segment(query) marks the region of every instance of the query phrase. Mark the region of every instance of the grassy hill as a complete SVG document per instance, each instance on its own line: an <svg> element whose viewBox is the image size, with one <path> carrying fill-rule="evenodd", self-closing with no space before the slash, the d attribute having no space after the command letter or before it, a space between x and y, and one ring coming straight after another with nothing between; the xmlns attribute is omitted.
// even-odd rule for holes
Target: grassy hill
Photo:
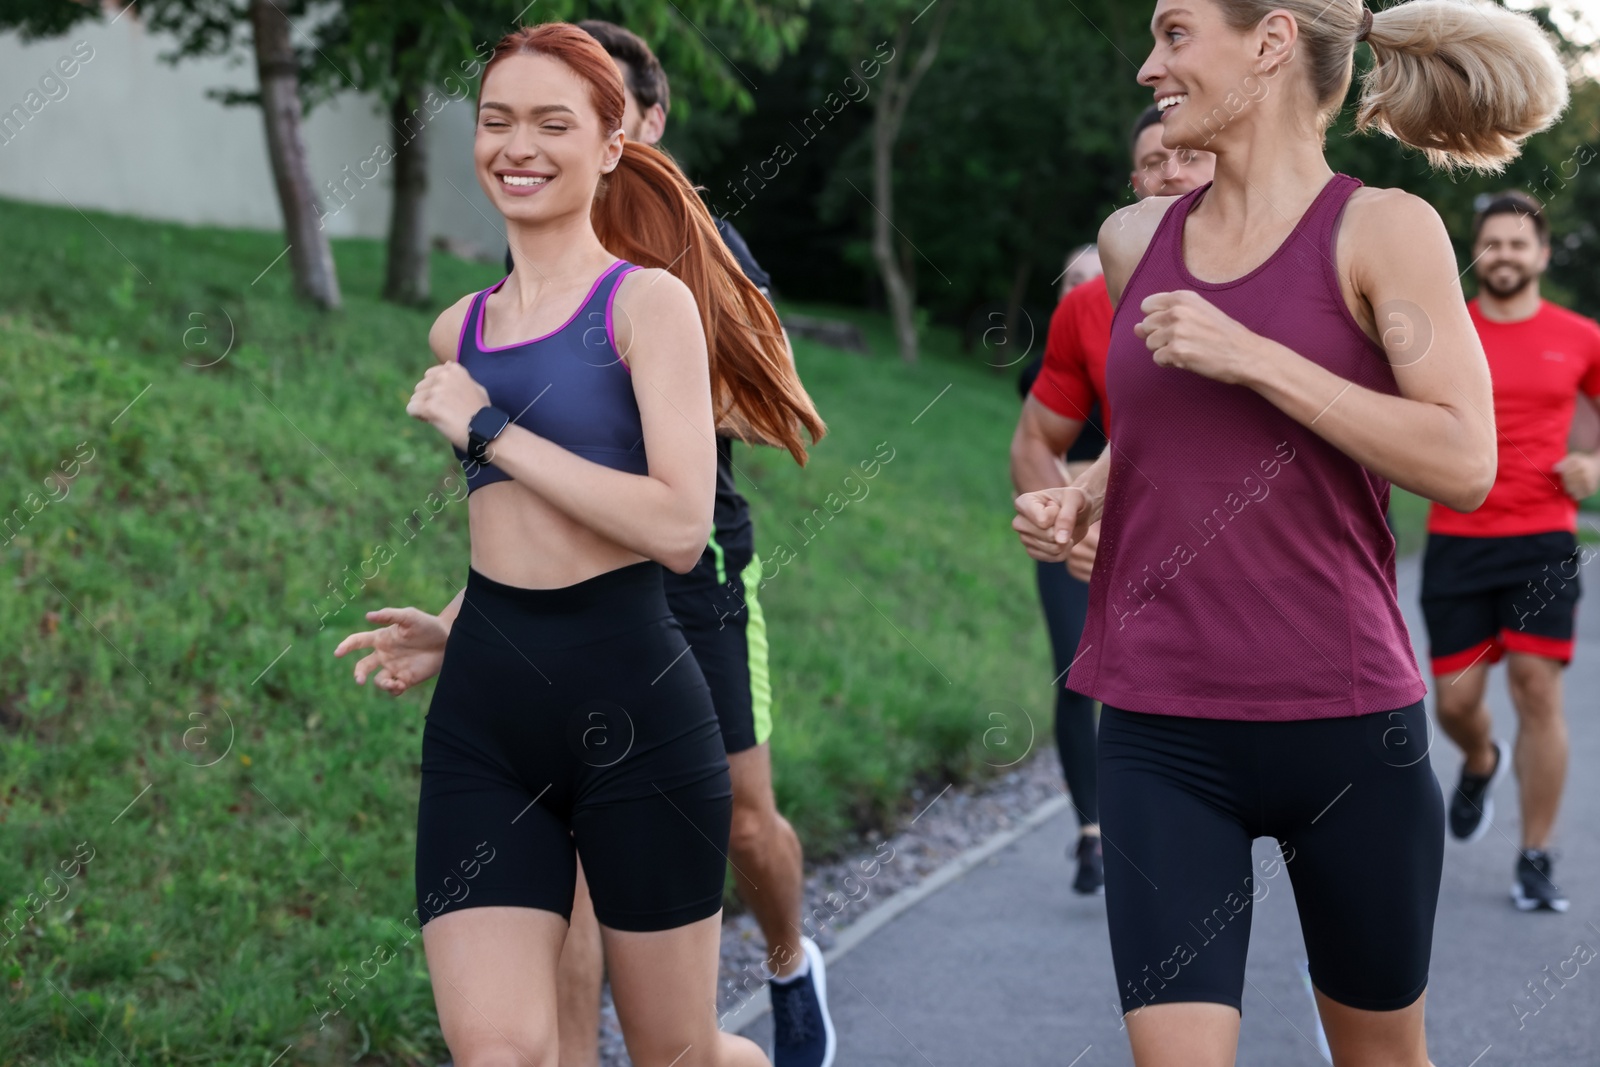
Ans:
<svg viewBox="0 0 1600 1067"><path fill-rule="evenodd" d="M168 226L0 201L7 253L0 281L0 431L7 459L0 500L0 691L0 967L5 983L0 1064L185 1063L284 1063L435 1063L443 1054L419 941L407 939L420 729L433 684L396 700L354 684L331 648L375 606L410 604L437 611L463 583L468 561L466 507L442 495L455 462L445 441L403 412L414 382L432 362L424 337L433 315L379 303L381 248L371 241L335 242L347 308L322 316L292 302L278 235ZM866 358L796 341L798 362L832 430L804 472L776 451L736 450L770 578L760 593L768 617L777 703L773 749L779 803L817 856L916 811L913 788L984 775L1049 741L1052 674L1029 563L1012 536L1005 453L1018 408L1011 376L957 355L954 336L934 331L922 366L900 366L882 318L810 307L859 322L874 349ZM495 269L440 256L433 263L439 304L496 280ZM351 1010L321 1026L329 984L360 974ZM1422 502L1396 494L1404 546L1416 547ZM347 574L365 582L349 606L324 617ZM395 557L367 581L362 568L382 542Z"/></svg>
<svg viewBox="0 0 1600 1067"><path fill-rule="evenodd" d="M437 611L463 582L468 562L466 507L449 499L410 541L397 531L455 467L447 442L403 412L413 384L432 361L424 337L433 315L380 304L381 248L372 241L335 242L347 308L322 316L294 304L278 235L175 227L0 201L7 256L0 277L0 427L6 458L0 514L14 516L0 546L0 855L0 973L6 980L0 1063L267 1063L293 1045L284 1062L435 1062L442 1051L420 947L397 925L414 907L411 869L420 731L432 683L398 700L356 686L331 649L373 606L411 604ZM768 616L778 706L774 750L779 801L816 854L914 810L913 787L982 773L1048 741L1051 669L1028 562L1012 536L1005 454L1017 407L1010 378L957 358L943 335L922 367L900 367L882 327L871 325L872 358L796 343L799 365L832 430L804 472L775 451L737 450L763 553L791 552L760 593ZM318 1028L328 983L371 969L377 944L395 950L338 1020ZM433 266L439 303L496 280L494 269L439 256ZM349 606L319 623L332 589L384 542L395 552ZM881 464L871 481L844 483L874 458Z"/></svg>

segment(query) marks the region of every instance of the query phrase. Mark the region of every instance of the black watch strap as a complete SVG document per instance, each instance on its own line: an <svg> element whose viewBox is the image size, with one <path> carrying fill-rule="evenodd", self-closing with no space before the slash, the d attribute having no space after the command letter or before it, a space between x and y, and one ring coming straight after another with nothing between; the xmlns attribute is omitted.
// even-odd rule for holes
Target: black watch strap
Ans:
<svg viewBox="0 0 1600 1067"><path fill-rule="evenodd" d="M511 419L507 413L492 406L485 406L476 413L469 424L469 436L467 452L470 458L480 464L487 462L487 446L500 435L510 423Z"/></svg>

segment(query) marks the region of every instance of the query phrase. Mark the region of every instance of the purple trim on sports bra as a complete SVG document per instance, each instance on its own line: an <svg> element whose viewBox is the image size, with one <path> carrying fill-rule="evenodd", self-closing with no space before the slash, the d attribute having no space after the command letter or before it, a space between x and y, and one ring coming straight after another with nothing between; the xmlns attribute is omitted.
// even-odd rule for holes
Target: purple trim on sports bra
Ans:
<svg viewBox="0 0 1600 1067"><path fill-rule="evenodd" d="M474 310L482 291L475 295L470 303L468 311L464 316L459 332L456 356L456 362L461 362L461 354L467 333L467 328L472 319Z"/></svg>
<svg viewBox="0 0 1600 1067"><path fill-rule="evenodd" d="M595 281L586 295L572 314L562 325L544 335L502 346L488 347L484 344L483 333L483 323L485 316L488 295L500 289L509 275L487 291L479 308L477 327L477 343L479 350L486 353L506 350L548 339L571 325L587 305L601 284L624 260L618 259L611 264Z"/></svg>
<svg viewBox="0 0 1600 1067"><path fill-rule="evenodd" d="M605 328L607 339L615 352L617 348L613 328L613 304L623 279L629 274L642 268L636 265L630 265L626 270L622 271L608 295L605 314ZM620 352L618 352L618 363L631 374L631 367L625 360Z"/></svg>

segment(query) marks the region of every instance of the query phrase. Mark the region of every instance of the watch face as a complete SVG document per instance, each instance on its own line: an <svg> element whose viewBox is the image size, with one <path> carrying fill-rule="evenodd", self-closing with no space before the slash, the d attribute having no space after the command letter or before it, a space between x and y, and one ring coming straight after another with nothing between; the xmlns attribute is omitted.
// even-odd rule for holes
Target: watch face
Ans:
<svg viewBox="0 0 1600 1067"><path fill-rule="evenodd" d="M491 407L482 410L474 416L469 426L469 432L477 435L487 440L491 440L499 436L510 422L510 417L504 412Z"/></svg>

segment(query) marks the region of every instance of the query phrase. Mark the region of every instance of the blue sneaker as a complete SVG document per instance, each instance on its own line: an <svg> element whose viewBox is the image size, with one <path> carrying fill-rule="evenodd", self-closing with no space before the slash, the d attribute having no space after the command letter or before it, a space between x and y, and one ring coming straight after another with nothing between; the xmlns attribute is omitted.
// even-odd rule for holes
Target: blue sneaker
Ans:
<svg viewBox="0 0 1600 1067"><path fill-rule="evenodd" d="M827 1009L824 955L812 939L802 936L801 943L809 964L809 971L804 977L785 982L776 980L769 981L773 1018L773 1044L771 1055L774 1067L831 1067L836 1049L836 1034Z"/></svg>

